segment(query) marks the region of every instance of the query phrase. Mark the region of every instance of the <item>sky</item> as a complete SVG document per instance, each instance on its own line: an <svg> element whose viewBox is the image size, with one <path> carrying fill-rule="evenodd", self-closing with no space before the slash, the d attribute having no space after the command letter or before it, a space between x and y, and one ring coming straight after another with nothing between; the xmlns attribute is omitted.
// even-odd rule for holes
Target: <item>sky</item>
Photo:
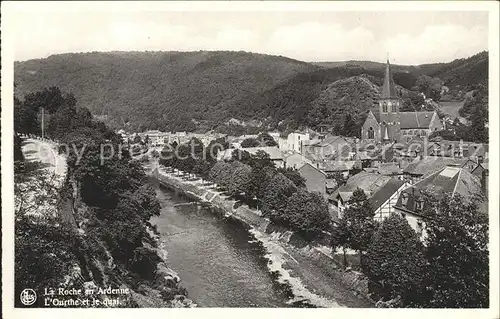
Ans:
<svg viewBox="0 0 500 319"><path fill-rule="evenodd" d="M18 61L46 57L52 54L72 52L107 51L159 51L239 50L285 56L304 61L334 61L359 60L384 61L389 53L391 63L413 65L425 63L448 62L458 58L464 58L488 49L488 12L475 11L406 12L398 11L314 11L314 6L307 11L241 11L166 11L108 10L94 11L76 10L68 11L34 10L18 12L11 26L14 36L14 59Z"/></svg>

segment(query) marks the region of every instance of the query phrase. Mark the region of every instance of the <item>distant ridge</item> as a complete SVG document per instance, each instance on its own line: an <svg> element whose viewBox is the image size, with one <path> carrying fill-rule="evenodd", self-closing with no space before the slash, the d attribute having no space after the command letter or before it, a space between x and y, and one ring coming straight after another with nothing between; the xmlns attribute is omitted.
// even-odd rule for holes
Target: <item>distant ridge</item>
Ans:
<svg viewBox="0 0 500 319"><path fill-rule="evenodd" d="M211 129L223 124L232 118L244 121L258 119L266 127L275 127L279 124L292 127L311 125L310 114L320 100L327 104L340 122L345 113L351 111L357 119L366 107L355 104L375 97L363 97L364 82L357 80L338 82L338 92L349 92L343 95L323 93L333 82L363 75L375 86L381 86L383 63L368 61L354 61L309 63L281 56L251 53L242 51L203 51L181 52L172 51L122 52L110 52L72 53L52 55L47 58L14 63L14 75L17 96L52 86L59 86L63 92L72 92L78 101L78 105L89 108L94 115L103 116L107 124L119 129L127 122L130 130L154 129L169 130L196 130ZM405 89L411 89L419 75L425 74L442 78L446 85L458 85L465 87L487 82L488 52L481 52L475 56L446 63L415 66L393 65L394 81ZM324 96L330 96L331 100L326 101Z"/></svg>

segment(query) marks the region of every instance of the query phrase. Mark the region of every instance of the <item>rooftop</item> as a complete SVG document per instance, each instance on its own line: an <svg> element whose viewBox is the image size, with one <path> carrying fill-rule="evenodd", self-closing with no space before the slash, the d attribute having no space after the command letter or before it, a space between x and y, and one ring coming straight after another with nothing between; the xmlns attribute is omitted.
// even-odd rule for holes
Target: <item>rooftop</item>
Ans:
<svg viewBox="0 0 500 319"><path fill-rule="evenodd" d="M438 199L442 198L446 193L453 197L457 194L461 195L464 199L469 199L475 196L479 196L482 197L480 180L462 167L447 166L436 172L428 176L418 183L403 192L399 197L396 206L401 207L409 211L418 213L419 209L417 203L422 191L424 191L434 196Z"/></svg>
<svg viewBox="0 0 500 319"><path fill-rule="evenodd" d="M413 162L408 165L403 171L404 173L414 175L428 176L429 175L444 168L449 165L453 165L460 166L464 163L466 159L458 158L444 157L430 156L426 156L421 159Z"/></svg>

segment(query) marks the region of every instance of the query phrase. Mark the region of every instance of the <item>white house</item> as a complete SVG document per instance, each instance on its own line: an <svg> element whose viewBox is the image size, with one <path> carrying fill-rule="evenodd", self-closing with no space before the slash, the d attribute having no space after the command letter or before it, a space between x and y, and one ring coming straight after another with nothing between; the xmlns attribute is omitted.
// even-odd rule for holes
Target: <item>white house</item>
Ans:
<svg viewBox="0 0 500 319"><path fill-rule="evenodd" d="M286 150L291 150L297 152L302 152L302 142L310 139L310 134L308 133L294 132L288 135L287 139L288 149Z"/></svg>

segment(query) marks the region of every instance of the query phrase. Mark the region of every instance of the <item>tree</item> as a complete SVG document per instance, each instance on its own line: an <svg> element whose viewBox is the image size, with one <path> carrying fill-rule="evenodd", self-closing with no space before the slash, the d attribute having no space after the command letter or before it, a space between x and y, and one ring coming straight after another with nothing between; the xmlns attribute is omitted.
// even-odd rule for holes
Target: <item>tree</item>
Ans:
<svg viewBox="0 0 500 319"><path fill-rule="evenodd" d="M420 306L427 307L452 308L489 308L489 256L488 241L489 222L487 214L479 210L476 201L469 201L456 194L452 197L444 196L439 202L428 195L426 202L426 213L428 217L425 227L427 248L425 254L427 264L424 270L423 291L419 300Z"/></svg>
<svg viewBox="0 0 500 319"><path fill-rule="evenodd" d="M405 219L398 214L394 213L383 221L380 227L376 232L366 254L364 272L368 277L370 281L379 285L382 289L376 292L385 300L389 300L401 297L402 304L406 306L415 304L419 298L419 288L421 284L425 262L423 251L423 247L417 235Z"/></svg>
<svg viewBox="0 0 500 319"><path fill-rule="evenodd" d="M487 117L484 111L482 106L478 105L471 116L471 121L470 134L475 142L488 143L488 129L485 125L487 121Z"/></svg>
<svg viewBox="0 0 500 319"><path fill-rule="evenodd" d="M241 149L236 149L232 151L231 156L231 160L234 161L238 161L247 165L252 166L254 165L252 156L248 151Z"/></svg>
<svg viewBox="0 0 500 319"><path fill-rule="evenodd" d="M343 252L343 261L344 267L347 267L346 249L347 249L350 242L351 242L351 238L352 234L351 234L347 220L345 218L341 218L333 225L331 240L330 244L334 252L339 248L341 248Z"/></svg>
<svg viewBox="0 0 500 319"><path fill-rule="evenodd" d="M266 188L275 171L268 167L254 167L250 173L249 182L247 186L247 195L248 199L257 199L259 203L265 196Z"/></svg>
<svg viewBox="0 0 500 319"><path fill-rule="evenodd" d="M262 213L267 216L272 220L277 222L281 222L286 221L285 215L285 211L288 199L291 195L297 191L296 186L287 178L281 173L278 173L274 175L266 186L264 195L262 199Z"/></svg>
<svg viewBox="0 0 500 319"><path fill-rule="evenodd" d="M231 169L231 164L223 161L219 161L212 167L209 173L209 179L213 182L217 184L221 187L227 190L229 188L230 182L231 173L232 167Z"/></svg>
<svg viewBox="0 0 500 319"><path fill-rule="evenodd" d="M433 78L426 75L421 75L423 76L419 76L416 82L416 86L418 87L419 92L424 93L427 98L431 98L436 102L440 101L441 94L441 90L443 85L443 81L441 79L437 78Z"/></svg>
<svg viewBox="0 0 500 319"><path fill-rule="evenodd" d="M47 129L47 134L55 138L60 138L72 130L73 126L76 126L75 118L77 114L76 109L73 107L65 106L61 106L58 111L53 113L50 118L48 122Z"/></svg>
<svg viewBox="0 0 500 319"><path fill-rule="evenodd" d="M241 147L244 148L256 147L261 146L260 142L257 139L253 138L248 138L244 140L243 140L241 144Z"/></svg>
<svg viewBox="0 0 500 319"><path fill-rule="evenodd" d="M344 118L343 129L343 134L341 135L348 136L355 136L359 137L358 128L355 121L350 113L347 113Z"/></svg>
<svg viewBox="0 0 500 319"><path fill-rule="evenodd" d="M367 250L374 232L377 226L374 220L374 212L366 195L362 189L358 188L353 192L351 197L347 202L346 208L340 222L336 226L333 231L334 234L333 239L341 239L342 241L333 243L335 247L344 246L358 251L359 253L361 266L363 266L363 253Z"/></svg>
<svg viewBox="0 0 500 319"><path fill-rule="evenodd" d="M37 113L37 109L31 106L27 106L21 101L15 97L14 100L14 128L15 132L26 134L36 134L40 132L40 124L38 120Z"/></svg>
<svg viewBox="0 0 500 319"><path fill-rule="evenodd" d="M258 135L258 142L259 140L262 146L271 147L278 146L278 144L274 139L272 136L265 132L263 132Z"/></svg>
<svg viewBox="0 0 500 319"><path fill-rule="evenodd" d="M218 138L216 139L211 141L207 147L205 152L207 161L211 162L215 162L217 160L217 156L219 152L229 148L229 144L228 143L224 138Z"/></svg>
<svg viewBox="0 0 500 319"><path fill-rule="evenodd" d="M255 168L257 167L262 168L264 167L275 168L275 165L270 158L270 156L267 152L260 150L259 150L254 154L252 156L252 167Z"/></svg>
<svg viewBox="0 0 500 319"><path fill-rule="evenodd" d="M312 193L302 189L300 189L288 199L283 218L292 228L312 235L319 234L324 231L330 231L330 216L328 212L328 207L326 201L317 193Z"/></svg>
<svg viewBox="0 0 500 319"><path fill-rule="evenodd" d="M423 95L418 92L410 91L409 90L407 95L403 100L403 104L401 108L400 109L401 112L408 112L421 111L423 105L424 105L425 101Z"/></svg>
<svg viewBox="0 0 500 319"><path fill-rule="evenodd" d="M228 187L229 194L232 196L236 196L242 193L248 193L248 187L251 171L251 167L247 165L241 163L237 161L233 161L230 165L231 165L231 170L230 181Z"/></svg>
<svg viewBox="0 0 500 319"><path fill-rule="evenodd" d="M193 170L193 173L198 175L203 179L208 179L210 171L213 165L213 163L202 159L201 160L197 160Z"/></svg>
<svg viewBox="0 0 500 319"><path fill-rule="evenodd" d="M289 168L278 168L277 171L285 176L289 179L294 183L296 187L301 188L307 187L306 186L306 181L304 177L295 169L291 167L287 167Z"/></svg>
<svg viewBox="0 0 500 319"><path fill-rule="evenodd" d="M16 134L14 134L14 157L14 161L24 161L24 156L22 150L21 143L22 145L22 140L20 136Z"/></svg>

